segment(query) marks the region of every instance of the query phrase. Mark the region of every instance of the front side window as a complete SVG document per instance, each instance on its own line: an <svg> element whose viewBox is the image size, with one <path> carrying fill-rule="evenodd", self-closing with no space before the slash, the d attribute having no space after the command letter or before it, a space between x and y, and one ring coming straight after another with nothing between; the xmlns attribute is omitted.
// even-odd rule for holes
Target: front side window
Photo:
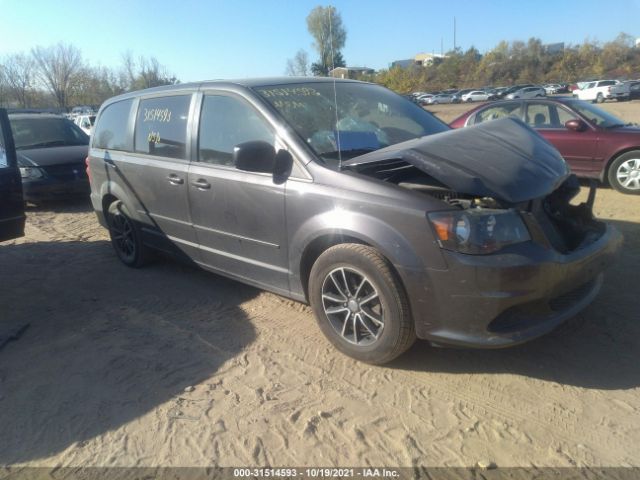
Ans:
<svg viewBox="0 0 640 480"><path fill-rule="evenodd" d="M626 122L613 115L590 103L578 100L572 100L566 103L574 110L594 124L602 128L613 128L626 125Z"/></svg>
<svg viewBox="0 0 640 480"><path fill-rule="evenodd" d="M136 120L135 137L135 152L142 153L163 157L182 159L186 159L187 123L190 104L192 95L178 95L145 99L140 101Z"/></svg>
<svg viewBox="0 0 640 480"><path fill-rule="evenodd" d="M344 160L397 143L448 130L448 126L415 104L381 86L351 82L308 82L304 83L267 86L254 88L262 98L278 111L306 144L316 153L321 163L337 168L339 159Z"/></svg>
<svg viewBox="0 0 640 480"><path fill-rule="evenodd" d="M576 115L562 107L558 107L556 108L557 112L558 122L558 127L564 127L567 121L571 120L576 119Z"/></svg>
<svg viewBox="0 0 640 480"><path fill-rule="evenodd" d="M108 105L102 112L93 135L93 146L97 148L116 150L130 150L128 132L129 117L133 101L131 98Z"/></svg>
<svg viewBox="0 0 640 480"><path fill-rule="evenodd" d="M249 104L244 100L236 97L213 95L206 95L203 102L199 128L198 161L220 165L233 166L233 152L236 145L251 141L264 141L272 145L275 145L275 134L264 118Z"/></svg>

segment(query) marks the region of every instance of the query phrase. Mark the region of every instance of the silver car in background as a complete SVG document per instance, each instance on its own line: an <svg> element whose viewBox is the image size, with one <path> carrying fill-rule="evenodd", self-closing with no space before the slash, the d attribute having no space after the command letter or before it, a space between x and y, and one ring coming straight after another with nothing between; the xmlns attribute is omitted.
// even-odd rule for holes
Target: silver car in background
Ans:
<svg viewBox="0 0 640 480"><path fill-rule="evenodd" d="M488 101L490 94L485 91L479 90L475 90L461 96L461 102Z"/></svg>
<svg viewBox="0 0 640 480"><path fill-rule="evenodd" d="M453 103L453 95L449 94L438 94L429 98L426 103L429 104L444 104Z"/></svg>
<svg viewBox="0 0 640 480"><path fill-rule="evenodd" d="M524 99L545 97L546 93L545 89L541 87L526 87L509 94L505 98L510 100L513 99L517 99L521 98Z"/></svg>

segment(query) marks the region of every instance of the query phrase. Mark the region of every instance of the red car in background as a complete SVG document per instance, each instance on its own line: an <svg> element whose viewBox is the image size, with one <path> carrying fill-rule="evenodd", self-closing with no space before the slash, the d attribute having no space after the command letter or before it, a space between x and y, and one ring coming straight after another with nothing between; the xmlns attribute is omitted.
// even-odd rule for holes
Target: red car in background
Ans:
<svg viewBox="0 0 640 480"><path fill-rule="evenodd" d="M536 130L547 140L555 146L570 166L573 172L579 177L596 178L602 181L607 180L612 187L623 193L640 194L640 127L622 120L594 105L583 101L567 97L557 97L542 99L524 99L500 101L481 105L462 115L449 124L452 128L458 128L470 126L495 119L510 116L518 118Z"/></svg>

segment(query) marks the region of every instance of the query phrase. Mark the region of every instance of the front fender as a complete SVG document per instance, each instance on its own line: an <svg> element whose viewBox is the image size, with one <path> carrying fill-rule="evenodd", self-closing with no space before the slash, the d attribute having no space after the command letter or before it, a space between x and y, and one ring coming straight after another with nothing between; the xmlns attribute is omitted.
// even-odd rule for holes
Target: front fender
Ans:
<svg viewBox="0 0 640 480"><path fill-rule="evenodd" d="M415 249L403 233L375 216L363 213L337 209L319 214L306 220L291 237L289 253L289 267L291 274L290 286L292 293L305 296L304 260L309 248L319 240L325 245L333 245L356 240L376 248L395 268L404 283L409 272L424 271L426 267L425 263L428 259L430 267L445 268L444 261L439 252L437 256L428 255ZM427 245L431 242L427 236L426 219L420 218L425 225L422 245Z"/></svg>

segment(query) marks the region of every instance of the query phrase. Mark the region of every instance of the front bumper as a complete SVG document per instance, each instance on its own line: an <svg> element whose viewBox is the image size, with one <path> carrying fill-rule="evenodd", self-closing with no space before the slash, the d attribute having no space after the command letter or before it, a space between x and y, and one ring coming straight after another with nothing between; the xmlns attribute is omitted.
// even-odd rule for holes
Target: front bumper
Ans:
<svg viewBox="0 0 640 480"><path fill-rule="evenodd" d="M501 254L478 256L442 251L450 268L446 270L430 270L426 272L405 272L418 337L438 343L487 348L506 347L527 341L549 332L590 304L597 294L602 283L602 273L613 260L622 244L622 235L614 228L608 225L603 235L595 243L565 255L531 242L515 246Z"/></svg>

